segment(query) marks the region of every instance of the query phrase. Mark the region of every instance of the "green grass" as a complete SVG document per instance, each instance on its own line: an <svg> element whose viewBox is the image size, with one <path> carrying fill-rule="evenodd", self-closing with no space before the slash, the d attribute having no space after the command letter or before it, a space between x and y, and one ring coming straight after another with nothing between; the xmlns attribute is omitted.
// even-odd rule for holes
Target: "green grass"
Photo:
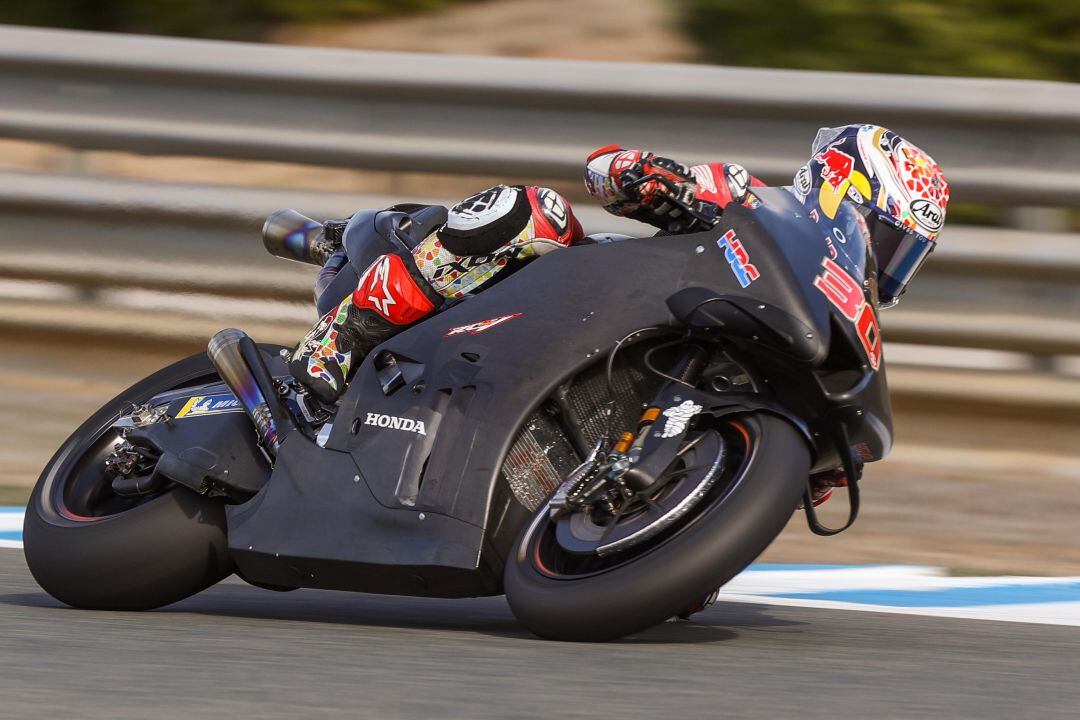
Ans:
<svg viewBox="0 0 1080 720"><path fill-rule="evenodd" d="M258 39L263 32L276 25L293 22L328 22L421 12L461 3L466 0L156 0L149 2L142 0L35 0L31 2L13 2L0 4L0 23L108 31L113 31L225 39Z"/></svg>
<svg viewBox="0 0 1080 720"><path fill-rule="evenodd" d="M785 0L781 2L748 2L744 0L674 0L679 5L684 31L698 42L704 60L725 65L843 71L1080 81L1080 3L1063 0L815 0Z"/></svg>

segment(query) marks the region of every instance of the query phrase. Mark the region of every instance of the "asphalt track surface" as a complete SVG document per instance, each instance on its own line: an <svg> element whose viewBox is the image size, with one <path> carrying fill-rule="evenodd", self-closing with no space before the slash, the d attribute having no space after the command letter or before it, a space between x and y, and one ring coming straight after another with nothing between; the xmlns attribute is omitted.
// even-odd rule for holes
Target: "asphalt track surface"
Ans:
<svg viewBox="0 0 1080 720"><path fill-rule="evenodd" d="M616 644L586 645L547 642L534 638L517 625L502 598L450 601L303 591L281 594L253 588L232 580L164 610L145 613L102 613L68 609L39 590L23 563L21 550L0 550L0 718L303 718L326 717L475 719L488 718L859 718L1076 718L1080 702L1080 628L721 603L689 622L668 623Z"/></svg>

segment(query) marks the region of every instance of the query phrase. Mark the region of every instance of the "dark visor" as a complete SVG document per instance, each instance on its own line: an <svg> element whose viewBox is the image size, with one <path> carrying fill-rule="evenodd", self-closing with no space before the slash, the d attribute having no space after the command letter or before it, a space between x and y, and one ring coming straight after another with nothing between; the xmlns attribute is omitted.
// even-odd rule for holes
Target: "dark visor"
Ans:
<svg viewBox="0 0 1080 720"><path fill-rule="evenodd" d="M896 227L888 221L875 214L870 224L871 240L878 271L878 292L880 304L886 307L896 303L929 254L933 251L936 243L914 232Z"/></svg>

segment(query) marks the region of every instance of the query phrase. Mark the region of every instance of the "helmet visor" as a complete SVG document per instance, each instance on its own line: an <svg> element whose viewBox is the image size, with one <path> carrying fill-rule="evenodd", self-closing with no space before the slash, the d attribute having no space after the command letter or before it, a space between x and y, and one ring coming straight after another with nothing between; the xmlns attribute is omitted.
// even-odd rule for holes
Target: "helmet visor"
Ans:
<svg viewBox="0 0 1080 720"><path fill-rule="evenodd" d="M906 289L911 280L934 248L936 243L912 231L898 228L877 215L871 227L871 241L878 270L878 293L881 306L888 307L895 304Z"/></svg>

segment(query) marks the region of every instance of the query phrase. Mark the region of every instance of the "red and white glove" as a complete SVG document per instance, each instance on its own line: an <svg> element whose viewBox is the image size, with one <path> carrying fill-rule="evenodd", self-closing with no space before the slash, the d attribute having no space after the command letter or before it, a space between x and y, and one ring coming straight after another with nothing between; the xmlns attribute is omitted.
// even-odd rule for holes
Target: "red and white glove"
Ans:
<svg viewBox="0 0 1080 720"><path fill-rule="evenodd" d="M602 148L589 155L585 170L585 183L588 190L609 212L643 221L670 232L691 232L704 229L716 224L724 206L731 202L743 202L750 185L762 185L739 165L718 163L690 167L669 158L657 156L651 152L623 149L615 145Z"/></svg>

